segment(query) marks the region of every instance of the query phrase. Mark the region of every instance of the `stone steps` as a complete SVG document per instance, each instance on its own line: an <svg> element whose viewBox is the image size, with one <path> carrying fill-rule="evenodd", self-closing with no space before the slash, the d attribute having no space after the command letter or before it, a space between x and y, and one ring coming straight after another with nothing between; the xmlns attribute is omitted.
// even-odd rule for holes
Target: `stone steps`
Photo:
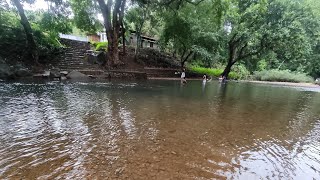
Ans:
<svg viewBox="0 0 320 180"><path fill-rule="evenodd" d="M99 66L95 65L89 64L84 60L87 50L90 50L90 45L86 42L82 42L70 40L62 39L61 42L66 45L65 51L62 59L57 63L57 67L63 70L74 70L93 69L99 69Z"/></svg>

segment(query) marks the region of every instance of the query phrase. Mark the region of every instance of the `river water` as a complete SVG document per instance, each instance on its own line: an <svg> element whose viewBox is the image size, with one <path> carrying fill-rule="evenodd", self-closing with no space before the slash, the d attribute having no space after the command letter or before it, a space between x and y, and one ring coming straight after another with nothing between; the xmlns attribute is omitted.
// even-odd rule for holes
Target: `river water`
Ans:
<svg viewBox="0 0 320 180"><path fill-rule="evenodd" d="M320 179L320 93L299 89L259 84L241 83L229 83L225 85L214 82L204 84L200 81L190 81L185 86L176 81L145 81L143 82L77 82L42 82L0 83L0 179L314 179Z"/></svg>

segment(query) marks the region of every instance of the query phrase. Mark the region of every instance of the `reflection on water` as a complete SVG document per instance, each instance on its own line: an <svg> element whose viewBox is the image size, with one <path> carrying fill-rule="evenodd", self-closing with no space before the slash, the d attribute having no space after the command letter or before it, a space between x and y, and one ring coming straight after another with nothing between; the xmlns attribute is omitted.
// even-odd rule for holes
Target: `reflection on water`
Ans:
<svg viewBox="0 0 320 180"><path fill-rule="evenodd" d="M190 81L182 87L179 81L149 81L134 83L119 82L107 83L69 83L63 84L58 82L36 83L0 83L0 179L55 179L107 179L211 179L320 179L320 93L304 91L288 88L240 83L221 84L214 82Z"/></svg>

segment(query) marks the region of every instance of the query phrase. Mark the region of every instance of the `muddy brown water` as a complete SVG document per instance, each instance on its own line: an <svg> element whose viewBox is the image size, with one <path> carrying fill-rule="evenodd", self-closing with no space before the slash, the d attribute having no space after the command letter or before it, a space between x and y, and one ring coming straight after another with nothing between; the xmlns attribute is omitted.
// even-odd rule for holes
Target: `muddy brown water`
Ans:
<svg viewBox="0 0 320 180"><path fill-rule="evenodd" d="M214 81L204 84L200 81L190 81L185 86L176 81L146 81L144 82L73 82L64 83L51 82L32 83L28 82L14 83L0 83L0 179L314 179L320 179L320 93L301 89L258 84L238 83L229 83L225 86Z"/></svg>

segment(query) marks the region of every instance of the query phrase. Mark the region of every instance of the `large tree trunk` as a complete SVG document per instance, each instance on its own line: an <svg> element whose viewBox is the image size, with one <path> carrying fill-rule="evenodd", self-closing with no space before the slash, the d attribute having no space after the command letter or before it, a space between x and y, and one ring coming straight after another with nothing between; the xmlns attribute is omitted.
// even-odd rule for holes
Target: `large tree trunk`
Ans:
<svg viewBox="0 0 320 180"><path fill-rule="evenodd" d="M126 54L126 47L125 34L125 30L122 22L121 28L122 26L121 35L122 33L122 38L123 50L123 54Z"/></svg>
<svg viewBox="0 0 320 180"><path fill-rule="evenodd" d="M189 59L193 53L193 51L190 51L185 58L184 56L186 52L185 50L181 57L180 62L181 64L181 68L184 69L185 68L185 64Z"/></svg>
<svg viewBox="0 0 320 180"><path fill-rule="evenodd" d="M32 30L29 22L24 12L24 10L19 0L13 0L14 3L18 10L19 14L21 18L21 21L20 21L24 29L26 35L27 41L28 49L32 56L33 60L35 64L38 64L39 56L37 46L33 36Z"/></svg>
<svg viewBox="0 0 320 180"><path fill-rule="evenodd" d="M228 63L223 72L221 75L222 76L226 78L227 79L230 72L231 72L231 68L233 64L229 62Z"/></svg>
<svg viewBox="0 0 320 180"><path fill-rule="evenodd" d="M181 65L181 69L184 69L185 63L186 62L182 60L180 63Z"/></svg>
<svg viewBox="0 0 320 180"><path fill-rule="evenodd" d="M226 78L227 79L229 74L231 71L232 66L236 63L238 59L236 58L238 57L237 54L237 49L236 45L231 42L229 44L229 55L228 62L222 74L220 75Z"/></svg>
<svg viewBox="0 0 320 180"><path fill-rule="evenodd" d="M120 61L119 56L119 50L118 46L120 31L120 27L123 21L124 11L126 0L117 0L113 3L113 0L108 0L106 5L105 0L98 0L99 5L103 16L108 42L108 50L107 55L109 63L109 65L116 66L122 64L124 64ZM115 2L114 6L113 5Z"/></svg>

